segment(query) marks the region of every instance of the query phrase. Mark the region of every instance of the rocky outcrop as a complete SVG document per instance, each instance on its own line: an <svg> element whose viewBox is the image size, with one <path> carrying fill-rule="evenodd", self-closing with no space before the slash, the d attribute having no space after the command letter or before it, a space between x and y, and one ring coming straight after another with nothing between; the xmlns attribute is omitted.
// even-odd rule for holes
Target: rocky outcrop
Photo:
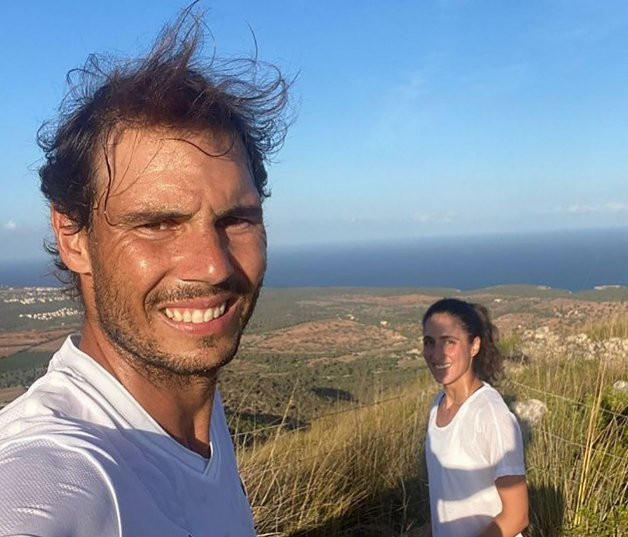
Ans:
<svg viewBox="0 0 628 537"><path fill-rule="evenodd" d="M583 333L562 337L546 327L542 327L535 330L527 330L522 336L521 350L533 359L543 359L557 357L592 360L628 360L628 339L615 337L602 340L592 340L588 335Z"/></svg>

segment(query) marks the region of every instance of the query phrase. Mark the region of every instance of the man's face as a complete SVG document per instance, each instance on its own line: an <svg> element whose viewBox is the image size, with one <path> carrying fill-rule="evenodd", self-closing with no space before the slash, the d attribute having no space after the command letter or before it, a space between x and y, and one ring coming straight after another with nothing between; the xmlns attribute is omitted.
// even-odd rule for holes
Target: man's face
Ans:
<svg viewBox="0 0 628 537"><path fill-rule="evenodd" d="M254 184L243 149L228 136L203 132L191 133L164 129L129 130L123 132L109 152L112 179L108 192L105 162L100 167L98 205L94 210L93 223L88 239L91 273L81 279L89 323L92 317L122 358L179 374L205 374L228 362L236 352L241 334L254 308L266 266L266 240L260 198Z"/></svg>

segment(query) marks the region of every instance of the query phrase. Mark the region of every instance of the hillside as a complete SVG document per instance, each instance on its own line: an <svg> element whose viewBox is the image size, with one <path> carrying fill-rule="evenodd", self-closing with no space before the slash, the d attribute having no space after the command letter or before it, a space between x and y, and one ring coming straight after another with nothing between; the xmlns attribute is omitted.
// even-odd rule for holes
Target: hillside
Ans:
<svg viewBox="0 0 628 537"><path fill-rule="evenodd" d="M608 288L575 294L558 290L525 286L507 286L464 293L439 289L265 289L236 359L222 372L220 382L245 481L254 509L258 531L265 535L419 535L427 514L425 475L421 464L426 412L436 388L422 362L420 317L430 303L442 296L458 296L482 302L490 308L502 335L502 348L510 359L501 390L510 404L535 399L547 406L546 416L529 437L526 453L532 500L531 536L620 535L628 526L628 430L626 426L628 395L613 392L614 383L628 380L628 289ZM0 290L0 406L12 399L44 372L45 364L66 334L77 329L80 318L74 307L55 290Z"/></svg>

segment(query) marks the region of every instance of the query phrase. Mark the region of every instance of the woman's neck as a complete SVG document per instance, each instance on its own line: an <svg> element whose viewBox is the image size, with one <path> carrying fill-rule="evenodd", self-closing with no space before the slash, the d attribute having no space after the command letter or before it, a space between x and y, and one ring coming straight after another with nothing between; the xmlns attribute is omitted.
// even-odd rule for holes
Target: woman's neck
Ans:
<svg viewBox="0 0 628 537"><path fill-rule="evenodd" d="M462 405L467 398L480 388L483 384L481 380L475 375L467 379L460 379L460 382L455 383L448 385L442 387L446 397L444 403L447 407L456 406L458 407Z"/></svg>

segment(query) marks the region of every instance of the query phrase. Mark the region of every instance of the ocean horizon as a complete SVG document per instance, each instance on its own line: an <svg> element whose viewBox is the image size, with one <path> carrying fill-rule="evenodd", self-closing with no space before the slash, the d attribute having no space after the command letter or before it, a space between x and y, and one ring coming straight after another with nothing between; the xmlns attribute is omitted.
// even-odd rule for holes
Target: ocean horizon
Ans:
<svg viewBox="0 0 628 537"><path fill-rule="evenodd" d="M540 285L573 291L579 291L607 285L628 286L628 228L545 232L519 234L515 233L458 237L435 237L407 240L297 246L269 248L268 270L265 280L266 287L442 287L468 290L503 285ZM52 273L52 263L48 258L34 260L0 263L0 286L54 286L61 285Z"/></svg>

